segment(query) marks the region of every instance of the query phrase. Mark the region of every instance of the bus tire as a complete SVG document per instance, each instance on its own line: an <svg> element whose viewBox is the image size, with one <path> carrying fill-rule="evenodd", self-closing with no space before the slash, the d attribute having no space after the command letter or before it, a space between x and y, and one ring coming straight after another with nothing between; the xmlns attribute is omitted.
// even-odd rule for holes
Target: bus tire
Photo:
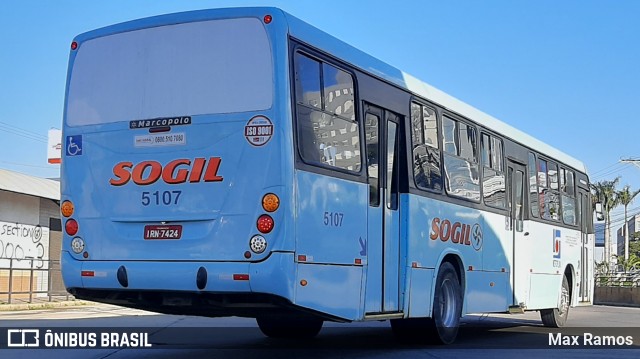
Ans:
<svg viewBox="0 0 640 359"><path fill-rule="evenodd" d="M462 313L462 306L463 296L461 284L454 266L449 262L444 262L440 267L436 280L432 318L415 318L391 320L391 326L394 333L400 340L415 342L415 341L426 342L434 344L450 344L454 342L458 332L460 320Z"/></svg>
<svg viewBox="0 0 640 359"><path fill-rule="evenodd" d="M549 327L556 328L563 327L566 323L568 316L571 298L569 284L566 274L563 277L561 292L560 303L559 308L548 309L544 309L540 311L542 322L545 327Z"/></svg>
<svg viewBox="0 0 640 359"><path fill-rule="evenodd" d="M450 344L454 342L457 335L462 314L463 294L461 284L454 266L449 262L445 262L441 264L436 280L432 317L429 321L430 329L435 334L434 339L437 344Z"/></svg>
<svg viewBox="0 0 640 359"><path fill-rule="evenodd" d="M265 336L273 338L313 338L319 333L323 325L323 320L318 318L308 317L286 316L288 317L270 316L265 316L263 317L257 317L256 320L260 330Z"/></svg>

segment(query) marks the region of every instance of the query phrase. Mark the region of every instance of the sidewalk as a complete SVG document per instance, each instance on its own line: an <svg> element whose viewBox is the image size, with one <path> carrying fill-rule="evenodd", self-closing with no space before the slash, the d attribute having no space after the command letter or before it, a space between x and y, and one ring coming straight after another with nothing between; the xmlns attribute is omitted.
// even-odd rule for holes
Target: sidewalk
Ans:
<svg viewBox="0 0 640 359"><path fill-rule="evenodd" d="M0 303L0 312L7 311L19 311L32 310L49 309L69 307L90 306L97 304L89 301L77 300L63 300L61 301L38 301L31 303L17 303L10 304Z"/></svg>

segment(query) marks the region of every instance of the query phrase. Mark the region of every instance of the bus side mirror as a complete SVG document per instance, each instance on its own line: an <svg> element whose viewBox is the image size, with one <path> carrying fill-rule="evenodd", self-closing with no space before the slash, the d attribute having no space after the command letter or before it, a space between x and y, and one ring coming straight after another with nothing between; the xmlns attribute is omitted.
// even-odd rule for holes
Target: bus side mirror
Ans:
<svg viewBox="0 0 640 359"><path fill-rule="evenodd" d="M595 205L595 209L596 219L599 221L601 221L605 219L602 209L602 203L598 202Z"/></svg>

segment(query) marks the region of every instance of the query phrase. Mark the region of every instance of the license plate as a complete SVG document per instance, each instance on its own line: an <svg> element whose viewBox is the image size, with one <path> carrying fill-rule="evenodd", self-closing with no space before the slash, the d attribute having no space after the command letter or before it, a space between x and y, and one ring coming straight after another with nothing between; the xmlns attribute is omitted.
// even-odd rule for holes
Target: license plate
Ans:
<svg viewBox="0 0 640 359"><path fill-rule="evenodd" d="M146 225L144 228L144 240L156 240L177 239L181 239L182 229L182 225Z"/></svg>

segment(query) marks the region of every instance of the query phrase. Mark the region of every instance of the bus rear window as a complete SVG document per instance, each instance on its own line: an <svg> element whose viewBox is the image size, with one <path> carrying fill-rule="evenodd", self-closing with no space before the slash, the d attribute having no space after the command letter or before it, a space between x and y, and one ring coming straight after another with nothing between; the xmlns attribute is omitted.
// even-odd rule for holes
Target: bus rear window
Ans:
<svg viewBox="0 0 640 359"><path fill-rule="evenodd" d="M110 35L89 40L80 44L71 72L67 109L67 125L74 126L100 124L151 118L266 110L272 106L273 96L273 69L271 47L264 27L260 20L252 18L240 18L186 23L149 28Z"/></svg>

